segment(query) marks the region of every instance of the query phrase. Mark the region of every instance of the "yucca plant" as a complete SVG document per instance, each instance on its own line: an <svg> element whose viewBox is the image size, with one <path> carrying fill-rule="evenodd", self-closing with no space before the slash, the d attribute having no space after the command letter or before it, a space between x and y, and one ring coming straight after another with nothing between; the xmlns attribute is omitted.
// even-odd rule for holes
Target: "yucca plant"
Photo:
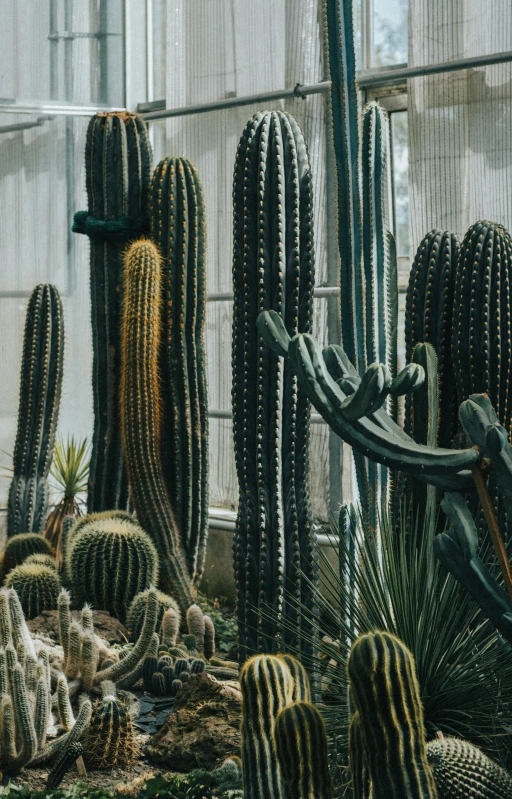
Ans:
<svg viewBox="0 0 512 799"><path fill-rule="evenodd" d="M49 541L56 554L57 563L61 567L63 554L61 544L62 525L65 517L70 515L75 516L81 516L81 504L80 495L86 494L89 471L89 447L87 439L78 440L73 436L69 436L65 442L61 439L56 443L51 470L51 475L60 498L47 519L44 534Z"/></svg>
<svg viewBox="0 0 512 799"><path fill-rule="evenodd" d="M320 551L320 569L324 576L323 592L318 597L321 619L321 639L317 657L304 665L321 670L323 710L335 757L343 781L348 783L347 772L348 725L351 711L348 698L347 662L351 644L360 633L386 629L402 640L414 655L424 708L427 739L435 738L438 731L471 741L506 760L509 732L512 722L512 652L482 615L469 596L434 557L428 517L408 526L406 509L403 509L396 524L388 513L381 518L381 541L380 554L366 544L368 533L354 512L348 513L344 508L330 538L340 566L338 570L324 552Z"/></svg>

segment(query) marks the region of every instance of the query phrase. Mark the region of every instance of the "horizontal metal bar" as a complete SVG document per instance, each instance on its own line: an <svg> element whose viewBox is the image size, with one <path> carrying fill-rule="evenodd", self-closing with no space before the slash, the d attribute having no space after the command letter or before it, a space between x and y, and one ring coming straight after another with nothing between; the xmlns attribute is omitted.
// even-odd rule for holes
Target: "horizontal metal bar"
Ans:
<svg viewBox="0 0 512 799"><path fill-rule="evenodd" d="M285 89L239 97L232 97L201 104L149 112L141 114L146 121L157 120L203 113L254 104L264 103L289 98L304 98L309 95L319 94L328 91L331 85L331 81L325 81L314 84L304 85L298 84L293 88Z"/></svg>
<svg viewBox="0 0 512 799"><path fill-rule="evenodd" d="M232 412L228 410L212 409L208 409L208 415L210 418L231 420L233 416ZM318 414L312 413L310 420L312 424L326 424L323 418Z"/></svg>
<svg viewBox="0 0 512 799"><path fill-rule="evenodd" d="M316 298L320 298L335 297L340 295L340 287L334 286L320 286L313 289L313 296ZM222 302L233 301L233 292L219 292L217 293L211 293L207 295L207 302Z"/></svg>
<svg viewBox="0 0 512 799"><path fill-rule="evenodd" d="M27 114L42 114L50 116L92 116L97 113L106 112L123 112L127 109L120 107L114 107L95 105L77 105L47 102L49 103L40 103L28 101L19 101L2 98L0 100L0 113Z"/></svg>
<svg viewBox="0 0 512 799"><path fill-rule="evenodd" d="M53 116L42 116L35 119L37 120L18 123L15 123L10 125L0 126L0 134L15 132L31 129L37 127L44 125L47 121L51 121L53 118Z"/></svg>
<svg viewBox="0 0 512 799"><path fill-rule="evenodd" d="M415 77L420 77L448 72L493 65L512 61L512 50L483 56L477 56L437 63L411 67L407 66L400 66L387 69L375 69L362 71L355 76L360 88L371 88L394 84Z"/></svg>

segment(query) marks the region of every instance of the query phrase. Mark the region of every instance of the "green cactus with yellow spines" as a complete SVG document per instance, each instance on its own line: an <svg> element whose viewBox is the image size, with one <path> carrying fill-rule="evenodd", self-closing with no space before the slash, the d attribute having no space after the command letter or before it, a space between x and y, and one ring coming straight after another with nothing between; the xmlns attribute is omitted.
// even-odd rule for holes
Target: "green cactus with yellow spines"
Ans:
<svg viewBox="0 0 512 799"><path fill-rule="evenodd" d="M149 195L150 234L161 255L162 338L160 365L163 424L161 454L163 475L186 556L190 577L195 585L199 582L203 571L208 527L208 427L205 342L206 280L206 217L202 185L195 167L185 157L164 158L153 171Z"/></svg>
<svg viewBox="0 0 512 799"><path fill-rule="evenodd" d="M296 658L288 654L278 654L277 658L283 661L288 668L294 681L292 693L292 701L298 701L311 702L311 689L309 677L306 670L301 662Z"/></svg>
<svg viewBox="0 0 512 799"><path fill-rule="evenodd" d="M305 701L294 701L283 708L276 717L274 731L277 757L281 773L285 799L332 799L333 793L329 771L327 738L324 721L315 706Z"/></svg>
<svg viewBox="0 0 512 799"><path fill-rule="evenodd" d="M275 736L274 731L275 721L279 711L292 701L294 686L293 678L284 660L268 655L257 655L246 661L240 673L240 687L242 694L242 750L244 793L245 799L285 799L281 773L275 754Z"/></svg>
<svg viewBox="0 0 512 799"><path fill-rule="evenodd" d="M88 126L85 152L88 211L75 213L73 231L89 235L90 241L91 315L92 319L94 423L88 493L88 512L127 508L128 486L124 468L118 407L121 361L120 323L121 319L123 256L126 243L137 238L148 229L147 198L150 179L151 151L146 125L141 117L125 112L101 112L91 118Z"/></svg>
<svg viewBox="0 0 512 799"><path fill-rule="evenodd" d="M51 556L52 552L48 541L41 535L37 533L21 533L8 539L2 558L2 568L4 575L8 574L10 570L22 564L30 555L39 554Z"/></svg>
<svg viewBox="0 0 512 799"><path fill-rule="evenodd" d="M126 619L126 626L134 639L138 638L143 622L145 606L148 590L139 593L134 597L130 605ZM181 616L178 604L173 598L161 591L157 590L158 609L157 618L157 630L161 627L164 615L167 610L172 609L176 617L178 630Z"/></svg>
<svg viewBox="0 0 512 799"><path fill-rule="evenodd" d="M103 698L94 703L90 722L83 741L85 762L91 768L103 769L122 768L131 765L136 757L138 749L133 722L128 709L124 703L116 697L114 691L110 693L104 692Z"/></svg>
<svg viewBox="0 0 512 799"><path fill-rule="evenodd" d="M257 314L269 307L281 312L289 334L311 329L314 276L314 256L312 179L306 144L296 121L289 115L278 111L258 113L247 123L238 146L233 179L233 205L234 209L232 366L233 376L232 398L235 457L239 489L239 501L234 544L234 556L240 660L257 651L273 651L277 637L291 644L297 643L304 618L299 610L300 604L310 606L313 600L309 585L317 579L309 499L309 473L308 469L310 406L291 369L264 346L256 327ZM262 604L273 606L283 623L274 623L258 610ZM288 603L284 597L288 590L296 601Z"/></svg>
<svg viewBox="0 0 512 799"><path fill-rule="evenodd" d="M116 617L124 621L133 600L138 594L156 584L158 577L158 556L155 546L149 536L132 520L107 516L99 520L83 521L78 530L72 533L71 540L66 548L66 571L75 599L79 606L89 602L96 609L107 610Z"/></svg>
<svg viewBox="0 0 512 799"><path fill-rule="evenodd" d="M7 516L7 533L9 537L28 532L43 533L48 499L47 480L52 461L62 388L64 345L64 326L63 309L57 288L49 284L39 284L34 289L29 300L25 322L21 371L19 412L13 459L13 478L9 490Z"/></svg>
<svg viewBox="0 0 512 799"><path fill-rule="evenodd" d="M44 565L23 563L10 571L5 580L6 587L14 589L18 595L26 618L33 619L44 611L56 609L59 595L61 588L60 577L55 569Z"/></svg>
<svg viewBox="0 0 512 799"><path fill-rule="evenodd" d="M351 693L361 726L360 740L364 740L364 761L366 765L374 799L387 799L391 796L406 796L412 799L436 799L437 794L432 771L427 761L426 740L420 691L413 656L401 641L387 632L376 632L363 635L355 641L351 650L348 665L348 673Z"/></svg>
<svg viewBox="0 0 512 799"><path fill-rule="evenodd" d="M150 241L142 240L131 245L126 255L125 264L122 321L122 374L120 388L120 410L122 434L132 500L142 526L156 544L160 557L160 588L174 597L183 611L194 603L191 581L180 533L167 490L162 467L162 408L159 372L162 334L161 313L161 260L157 249Z"/></svg>
<svg viewBox="0 0 512 799"><path fill-rule="evenodd" d="M54 571L58 572L58 567L55 558L48 554L36 553L27 557L22 563L29 564L43 565L53 569Z"/></svg>
<svg viewBox="0 0 512 799"><path fill-rule="evenodd" d="M509 799L512 795L512 778L508 773L471 743L451 737L431 741L427 745L427 758L435 779L439 799L466 799L470 796L481 797L481 799Z"/></svg>

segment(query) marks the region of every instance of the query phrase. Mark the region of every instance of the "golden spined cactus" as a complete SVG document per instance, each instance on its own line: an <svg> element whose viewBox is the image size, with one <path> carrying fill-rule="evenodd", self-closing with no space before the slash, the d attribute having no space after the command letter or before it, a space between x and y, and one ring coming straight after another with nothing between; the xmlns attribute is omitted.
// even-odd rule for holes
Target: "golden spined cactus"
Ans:
<svg viewBox="0 0 512 799"><path fill-rule="evenodd" d="M8 540L6 547L2 556L2 567L4 575L8 574L10 570L22 564L28 556L35 554L41 554L51 556L52 552L49 542L41 535L37 533L21 533L14 536Z"/></svg>
<svg viewBox="0 0 512 799"><path fill-rule="evenodd" d="M197 586L203 573L208 527L208 427L205 342L206 292L206 217L202 185L195 167L186 158L172 157L161 160L153 172L149 195L150 236L159 249L162 260L161 294L162 334L160 355L163 422L162 435L162 471L184 550L191 580Z"/></svg>
<svg viewBox="0 0 512 799"><path fill-rule="evenodd" d="M242 695L242 749L244 792L245 799L285 799L280 769L276 757L274 727L277 714L292 700L294 684L289 668L283 660L267 655L258 655L246 661L240 673L240 684Z"/></svg>
<svg viewBox="0 0 512 799"><path fill-rule="evenodd" d="M327 738L324 721L314 705L303 701L296 701L284 707L277 716L275 724L275 734L276 750L283 782L285 799L332 799L333 795L329 771Z"/></svg>
<svg viewBox="0 0 512 799"><path fill-rule="evenodd" d="M433 774L427 760L425 731L420 693L413 656L404 644L394 636L386 632L364 634L353 644L349 658L348 671L351 692L361 725L361 734L357 737L358 742L364 742L364 761L367 767L373 799L388 799L392 797L407 797L411 799L436 799L437 795ZM358 755L357 762L361 761L362 756ZM356 780L360 784L360 773Z"/></svg>
<svg viewBox="0 0 512 799"><path fill-rule="evenodd" d="M103 698L93 704L91 720L83 741L85 762L90 768L105 769L124 767L131 765L136 757L138 749L133 722L127 707L115 694L115 688L112 683L105 683L103 690Z"/></svg>
<svg viewBox="0 0 512 799"><path fill-rule="evenodd" d="M47 566L33 563L24 563L10 571L5 580L6 587L14 589L18 594L24 614L27 619L33 619L44 611L56 609L60 590L61 589L60 578L56 570Z"/></svg>
<svg viewBox="0 0 512 799"><path fill-rule="evenodd" d="M141 592L136 595L130 605L126 621L126 625L134 640L138 637L143 622L145 605L147 597L147 590ZM162 624L162 632L164 615L168 610L172 611L176 620L176 637L178 632L181 615L177 602L169 595L157 590L158 609L157 620L157 630ZM174 645L175 641L169 645Z"/></svg>
<svg viewBox="0 0 512 799"><path fill-rule="evenodd" d="M288 654L280 654L276 656L283 661L290 671L294 682L292 696L292 701L300 701L311 702L311 688L308 675L302 663L294 657Z"/></svg>
<svg viewBox="0 0 512 799"><path fill-rule="evenodd" d="M121 429L132 500L142 526L156 544L160 557L160 587L175 598L184 612L194 601L187 561L176 519L169 497L162 469L162 409L160 379L161 317L161 260L156 247L150 241L142 240L131 245L125 257L124 289L122 315L122 368L120 390Z"/></svg>

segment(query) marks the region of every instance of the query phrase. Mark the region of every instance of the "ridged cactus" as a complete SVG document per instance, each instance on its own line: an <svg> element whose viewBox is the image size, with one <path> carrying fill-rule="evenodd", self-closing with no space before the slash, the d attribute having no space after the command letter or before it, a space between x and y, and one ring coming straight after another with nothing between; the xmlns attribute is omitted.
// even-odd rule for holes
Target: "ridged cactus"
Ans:
<svg viewBox="0 0 512 799"><path fill-rule="evenodd" d="M140 522L156 544L160 557L160 587L176 599L181 609L185 611L194 601L187 561L176 519L168 494L162 467L162 433L163 425L160 383L160 359L162 335L161 314L161 260L156 247L149 241L143 240L131 245L126 255L125 263L122 320L122 376L120 388L120 412L123 441L132 499Z"/></svg>
<svg viewBox="0 0 512 799"><path fill-rule="evenodd" d="M455 738L448 737L432 741L427 744L427 758L435 779L439 799L467 799L472 796L479 797L483 799L510 799L512 795L512 779L509 774L472 744Z"/></svg>
<svg viewBox="0 0 512 799"><path fill-rule="evenodd" d="M416 253L410 274L406 300L405 329L406 363L411 362L415 348L419 343L430 343L436 353L439 381L439 445L443 447L452 447L458 427L458 407L451 351L452 327L455 276L460 246L458 238L449 232L435 229L427 234L421 242Z"/></svg>
<svg viewBox="0 0 512 799"><path fill-rule="evenodd" d="M59 787L66 774L73 766L77 759L83 755L84 751L82 744L78 741L74 741L66 747L56 760L49 773L45 788L49 790Z"/></svg>
<svg viewBox="0 0 512 799"><path fill-rule="evenodd" d="M329 771L327 738L324 721L318 710L310 703L303 701L296 701L284 707L277 716L274 729L277 757L281 772L285 799L332 799L333 793Z"/></svg>
<svg viewBox="0 0 512 799"><path fill-rule="evenodd" d="M172 607L164 611L161 624L162 630L162 643L167 647L175 647L179 630L180 620L180 616Z"/></svg>
<svg viewBox="0 0 512 799"><path fill-rule="evenodd" d="M279 711L292 701L294 683L292 676L285 662L273 656L258 655L247 660L240 673L240 686L242 694L242 750L244 793L244 799L285 799L281 773L275 753L275 721Z"/></svg>
<svg viewBox="0 0 512 799"><path fill-rule="evenodd" d="M186 557L190 576L194 584L198 584L203 571L208 529L208 428L205 343L206 279L206 218L202 185L195 167L185 158L165 158L157 165L152 177L149 195L150 234L161 255L161 298L162 332L160 365L163 427L161 453L163 475Z"/></svg>
<svg viewBox="0 0 512 799"><path fill-rule="evenodd" d="M212 620L207 614L204 617L205 628L204 647L203 653L207 661L209 660L215 655L216 647L215 628Z"/></svg>
<svg viewBox="0 0 512 799"><path fill-rule="evenodd" d="M89 603L96 609L107 610L117 618L124 620L134 597L141 592L156 584L158 576L158 557L156 549L149 536L132 520L108 517L97 521L91 521L80 526L79 532L74 532L67 552L66 572L73 589L73 597L78 604Z"/></svg>
<svg viewBox="0 0 512 799"><path fill-rule="evenodd" d="M37 533L21 533L8 539L6 547L2 556L2 569L4 574L8 574L10 570L23 563L30 555L39 554L51 556L51 548L47 540L41 535Z"/></svg>
<svg viewBox="0 0 512 799"><path fill-rule="evenodd" d="M140 633L144 618L145 606L149 589L137 594L133 599L130 605L126 619L126 625L133 638L136 639ZM156 594L158 602L157 621L157 630L162 625L164 614L170 609L174 612L177 626L176 635L178 631L181 616L179 607L174 599L168 595L162 592L157 590Z"/></svg>
<svg viewBox="0 0 512 799"><path fill-rule="evenodd" d="M103 769L122 768L132 764L137 754L138 749L133 722L126 705L112 693L104 693L104 697L93 705L91 720L83 741L85 762L90 768Z"/></svg>
<svg viewBox="0 0 512 799"><path fill-rule="evenodd" d="M387 632L377 632L360 636L352 646L348 664L348 673L351 693L361 726L361 738L364 743L364 761L366 765L374 799L387 799L392 796L410 797L416 799L436 799L437 795L432 771L427 761L426 740L420 692L413 656L401 641ZM356 775L354 786L362 783L361 775Z"/></svg>
<svg viewBox="0 0 512 799"><path fill-rule="evenodd" d="M13 478L8 495L7 533L9 537L28 532L43 533L47 507L47 479L52 461L62 387L64 347L64 326L62 305L57 289L49 284L40 284L35 287L30 298L26 314L21 371L18 423L13 458Z"/></svg>
<svg viewBox="0 0 512 799"><path fill-rule="evenodd" d="M14 589L18 595L26 619L32 619L47 610L56 610L59 595L61 588L60 577L55 569L44 565L24 563L10 571L5 580L6 587Z"/></svg>
<svg viewBox="0 0 512 799"><path fill-rule="evenodd" d="M51 555L37 553L32 555L31 555L22 562L26 565L32 564L45 566L52 569L58 573L58 569L56 561Z"/></svg>
<svg viewBox="0 0 512 799"><path fill-rule="evenodd" d="M151 163L151 150L146 126L141 117L128 113L98 113L89 121L85 152L88 211L75 214L73 230L90 237L90 269L93 348L93 377L94 423L88 493L88 512L127 508L128 487L124 470L119 413L119 392L121 360L120 345L123 257L126 242L137 238L148 228L147 203Z"/></svg>
<svg viewBox="0 0 512 799"><path fill-rule="evenodd" d="M509 233L502 226L486 221L479 221L469 228L461 244L455 282L452 336L452 357L457 385L458 403L460 404L474 393L487 393L500 422L510 435L512 428L512 339L511 335L512 309L512 241Z"/></svg>
<svg viewBox="0 0 512 799"><path fill-rule="evenodd" d="M187 611L186 615L187 627L189 634L193 635L195 639L195 647L200 652L204 652L205 634L205 622L203 613L201 609L198 605L194 604Z"/></svg>
<svg viewBox="0 0 512 799"><path fill-rule="evenodd" d="M300 631L307 623L299 605L313 607L312 585L317 581L309 497L309 441L310 405L290 366L265 347L256 328L257 315L268 308L281 313L288 333L307 332L311 329L314 274L313 206L311 173L305 140L294 118L282 112L264 112L256 114L246 125L238 146L233 181L234 227L233 272L232 393L234 447L239 489L239 500L234 545L234 560L239 631L239 654L241 663L250 653L274 650L277 639L308 648ZM262 605L272 606L281 622L271 622L259 610ZM289 604L284 597L287 590L294 598Z"/></svg>

